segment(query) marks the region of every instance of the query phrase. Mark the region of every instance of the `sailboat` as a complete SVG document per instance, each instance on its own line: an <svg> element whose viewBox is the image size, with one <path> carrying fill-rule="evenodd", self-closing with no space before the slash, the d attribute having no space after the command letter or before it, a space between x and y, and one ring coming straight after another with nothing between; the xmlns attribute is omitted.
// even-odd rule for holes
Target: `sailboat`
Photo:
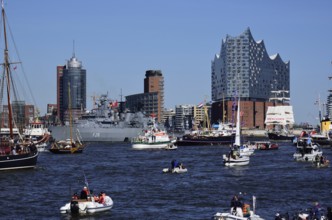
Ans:
<svg viewBox="0 0 332 220"><path fill-rule="evenodd" d="M1 80L1 89L0 93L2 97L0 99L1 108L0 109L1 119L3 119L5 114L7 118L7 113L4 109L8 110L8 128L1 128L0 144L0 170L8 170L19 169L34 168L36 165L39 153L35 145L30 141L23 140L18 128L14 128L16 124L13 116L14 114L11 101L11 96L13 92L15 96L14 88L14 84L11 72L11 64L14 64L9 62L9 53L6 33L6 18L4 5L2 0L2 19L3 25L4 43L5 41L4 50L4 62L2 65L4 69L3 74ZM3 106L3 100L7 98L7 106ZM5 124L4 121L1 121L1 127ZM7 93L5 98L4 93Z"/></svg>
<svg viewBox="0 0 332 220"><path fill-rule="evenodd" d="M79 134L79 132L77 129L76 136L76 141L73 137L72 124L72 115L71 102L70 83L68 83L68 96L69 110L68 108L69 114L70 136L70 139L56 141L51 144L51 149L50 147L49 151L56 154L67 154L78 153L82 153L84 148L84 145Z"/></svg>
<svg viewBox="0 0 332 220"><path fill-rule="evenodd" d="M236 130L235 141L232 147L231 146L231 150L228 155L224 154L223 155L223 162L225 166L231 166L229 167L235 166L239 166L248 165L250 160L249 156L243 155L241 155L241 148L245 147L241 145L241 131L240 112L240 99L239 97L238 102L237 117L236 126Z"/></svg>

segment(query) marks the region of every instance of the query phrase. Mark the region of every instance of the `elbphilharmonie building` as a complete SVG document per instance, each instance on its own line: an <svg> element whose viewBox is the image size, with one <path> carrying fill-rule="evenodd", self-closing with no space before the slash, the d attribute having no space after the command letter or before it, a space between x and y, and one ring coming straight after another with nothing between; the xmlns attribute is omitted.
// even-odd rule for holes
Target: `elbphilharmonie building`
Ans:
<svg viewBox="0 0 332 220"><path fill-rule="evenodd" d="M271 56L268 55L263 41L255 41L251 33L249 28L237 37L232 37L228 35L222 41L220 54L216 54L212 63L211 71L212 89L212 101L217 101L226 98L234 97L234 93L238 93L241 99L250 100L268 100L271 96L271 90L290 90L290 62L284 62L278 54Z"/></svg>
<svg viewBox="0 0 332 220"><path fill-rule="evenodd" d="M234 37L228 35L222 40L220 53L215 55L211 65L211 89L212 109L211 116L212 122L217 122L223 120L232 121L234 109L234 97L240 97L243 114L243 120L247 127L265 127L264 123L267 107L278 104L268 101L276 94L271 91L278 91L282 90L287 91L283 97L290 98L290 62L284 62L278 54L273 55L269 55L265 47L264 41L255 41L248 27L243 33L238 36Z"/></svg>

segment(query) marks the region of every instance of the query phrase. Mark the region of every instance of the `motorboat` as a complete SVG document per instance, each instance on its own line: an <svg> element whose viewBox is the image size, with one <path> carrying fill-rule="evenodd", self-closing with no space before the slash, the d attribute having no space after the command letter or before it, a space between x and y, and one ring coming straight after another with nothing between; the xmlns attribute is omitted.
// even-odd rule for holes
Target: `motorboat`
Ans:
<svg viewBox="0 0 332 220"><path fill-rule="evenodd" d="M272 143L268 140L266 141L257 141L250 143L249 142L249 146L251 146L253 148L260 150L277 150L279 147L277 143Z"/></svg>
<svg viewBox="0 0 332 220"><path fill-rule="evenodd" d="M151 120L153 121L150 123L148 128L143 130L142 134L141 134L135 138L131 141L132 147L132 148L137 149L164 149L169 146L169 145L174 144L173 141L165 130L156 127L158 126L153 122L155 120Z"/></svg>
<svg viewBox="0 0 332 220"><path fill-rule="evenodd" d="M247 219L254 220L265 220L259 216L260 215L255 214L255 208L256 198L257 197L253 196L253 210L250 210L250 205L248 204L244 204L240 206L242 207L232 207L230 208L230 212L217 212L213 217L214 220L249 220ZM249 213L247 214L243 213L245 212Z"/></svg>
<svg viewBox="0 0 332 220"><path fill-rule="evenodd" d="M176 150L177 148L177 146L175 144L171 143L169 144L163 149L168 150Z"/></svg>
<svg viewBox="0 0 332 220"><path fill-rule="evenodd" d="M107 211L113 208L113 200L109 197L107 203L103 204L101 204L95 201L93 197L91 197L87 199L72 199L71 201L60 208L60 212L63 214L69 213L73 214L77 214L94 213Z"/></svg>
<svg viewBox="0 0 332 220"><path fill-rule="evenodd" d="M319 158L323 153L321 149L320 148L319 144L311 141L313 140L309 137L302 137L300 141L297 142L296 152L293 154L293 158L297 161L314 161L317 155Z"/></svg>
<svg viewBox="0 0 332 220"><path fill-rule="evenodd" d="M60 208L60 213L64 214L68 213L69 214L81 214L92 213L101 212L109 210L113 207L113 201L110 196L107 196L105 192L101 192L98 197L91 194L89 189L88 186L84 186L83 191L82 189L81 194L79 197L76 192L72 197L70 202L66 203L65 205ZM86 181L86 185L88 185L87 183Z"/></svg>
<svg viewBox="0 0 332 220"><path fill-rule="evenodd" d="M174 169L170 168L165 168L161 171L164 173L185 173L187 172L187 168L181 167L175 167Z"/></svg>
<svg viewBox="0 0 332 220"><path fill-rule="evenodd" d="M254 220L264 220L264 219L260 217L261 216L254 214L251 210L251 213L249 217L244 217L238 216L234 214L225 212L223 213L219 213L219 212L214 215L213 219L216 220L249 220L247 219Z"/></svg>
<svg viewBox="0 0 332 220"><path fill-rule="evenodd" d="M325 158L327 157L320 156L320 157L317 155L314 160L313 162L313 166L317 168L320 168L329 167L330 163L331 162L327 159Z"/></svg>

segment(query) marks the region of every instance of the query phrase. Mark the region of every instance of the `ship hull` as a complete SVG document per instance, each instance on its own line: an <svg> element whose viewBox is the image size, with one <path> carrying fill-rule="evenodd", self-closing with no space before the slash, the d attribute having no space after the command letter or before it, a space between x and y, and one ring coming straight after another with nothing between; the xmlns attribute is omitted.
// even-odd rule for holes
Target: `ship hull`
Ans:
<svg viewBox="0 0 332 220"><path fill-rule="evenodd" d="M204 145L224 145L231 144L233 143L235 139L235 135L227 136L215 137L197 136L186 135L182 137L182 139L177 140L176 144L179 146L185 146Z"/></svg>
<svg viewBox="0 0 332 220"><path fill-rule="evenodd" d="M37 150L36 152L29 154L17 155L13 155L1 156L0 159L0 170L4 170L21 169L25 169L32 168L36 167L37 159L39 154Z"/></svg>
<svg viewBox="0 0 332 220"><path fill-rule="evenodd" d="M270 132L268 133L268 137L270 140L281 141L294 141L292 140L296 137L293 135L283 135Z"/></svg>
<svg viewBox="0 0 332 220"><path fill-rule="evenodd" d="M111 127L106 128L96 127L80 127L74 126L73 130L78 130L83 142L130 142L132 138L136 137L142 130L142 128L137 128L131 127L133 128ZM48 129L51 131L52 137L56 140L62 140L68 138L70 133L69 126L53 126Z"/></svg>

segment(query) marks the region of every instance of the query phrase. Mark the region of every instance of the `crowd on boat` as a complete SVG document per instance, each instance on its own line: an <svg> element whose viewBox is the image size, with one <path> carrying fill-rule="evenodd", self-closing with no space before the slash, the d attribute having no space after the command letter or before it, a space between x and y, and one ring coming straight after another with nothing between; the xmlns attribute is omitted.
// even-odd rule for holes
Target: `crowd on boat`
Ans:
<svg viewBox="0 0 332 220"><path fill-rule="evenodd" d="M87 186L84 186L80 194L76 193L73 194L70 202L66 204L60 208L60 212L64 214L67 213L75 214L84 213L92 213L110 210L111 209L113 205L113 201L110 196L106 195L106 193L102 191L98 195L94 195L89 189Z"/></svg>

